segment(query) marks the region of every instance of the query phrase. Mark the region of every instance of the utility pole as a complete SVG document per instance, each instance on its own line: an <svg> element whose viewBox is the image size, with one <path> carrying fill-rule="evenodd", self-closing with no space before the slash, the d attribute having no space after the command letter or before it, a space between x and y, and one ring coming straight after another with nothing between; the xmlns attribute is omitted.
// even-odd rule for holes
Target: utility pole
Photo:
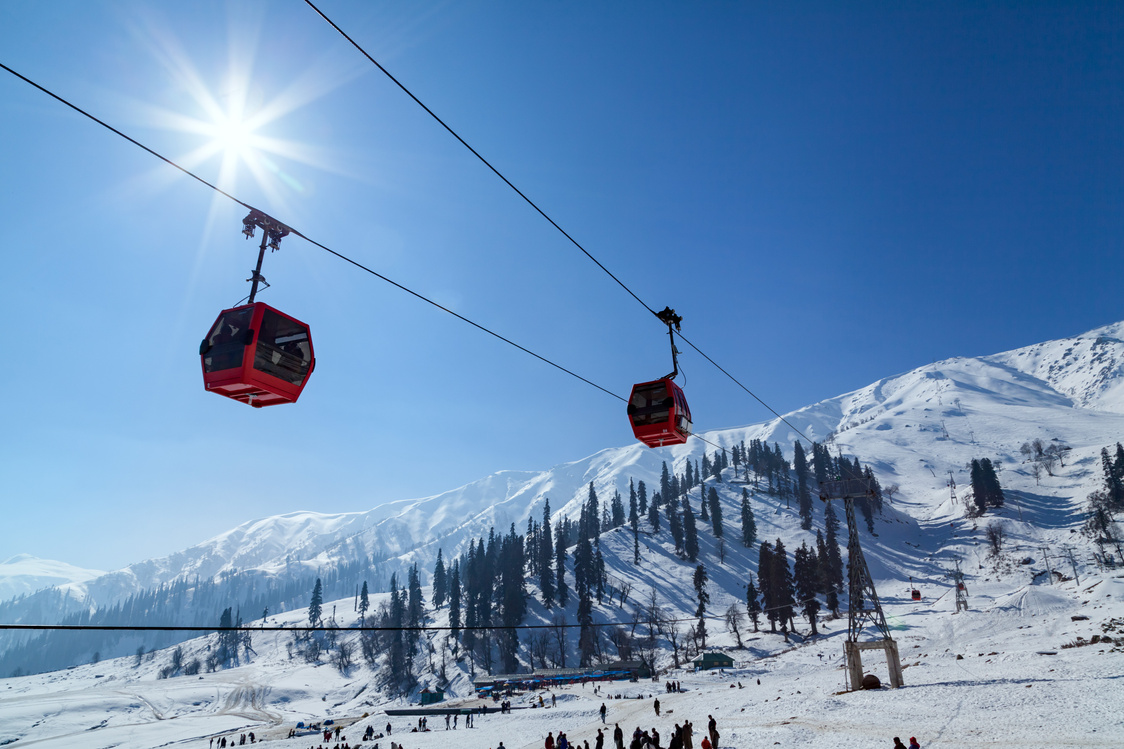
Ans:
<svg viewBox="0 0 1124 749"><path fill-rule="evenodd" d="M1075 557L1072 548L1066 545L1065 550L1066 556L1071 565L1071 567L1076 584L1080 586L1077 570Z"/></svg>
<svg viewBox="0 0 1124 749"><path fill-rule="evenodd" d="M1040 549L1043 554L1049 577L1051 585L1054 580L1053 576L1053 572L1050 566L1047 550L1044 546Z"/></svg>

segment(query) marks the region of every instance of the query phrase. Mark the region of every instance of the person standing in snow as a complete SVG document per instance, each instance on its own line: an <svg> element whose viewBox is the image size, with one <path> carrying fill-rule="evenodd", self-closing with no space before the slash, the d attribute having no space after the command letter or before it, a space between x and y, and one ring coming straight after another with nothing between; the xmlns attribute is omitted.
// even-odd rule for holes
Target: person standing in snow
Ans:
<svg viewBox="0 0 1124 749"><path fill-rule="evenodd" d="M920 749L920 746L915 737L911 737L910 740L909 749Z"/></svg>
<svg viewBox="0 0 1124 749"><path fill-rule="evenodd" d="M893 737L894 744L893 749L908 749L901 741L899 737Z"/></svg>
<svg viewBox="0 0 1124 749"><path fill-rule="evenodd" d="M690 721L685 720L682 728L683 744L684 749L693 749L693 725Z"/></svg>
<svg viewBox="0 0 1124 749"><path fill-rule="evenodd" d="M544 745L545 749L554 749L555 744L554 739L552 732L548 732Z"/></svg>
<svg viewBox="0 0 1124 749"><path fill-rule="evenodd" d="M718 749L718 741L719 735L716 726L716 721L712 715L708 715L708 731L711 745L714 749Z"/></svg>
<svg viewBox="0 0 1124 749"><path fill-rule="evenodd" d="M619 723L616 723L613 735L616 749L624 749L623 734L623 730L620 728Z"/></svg>
<svg viewBox="0 0 1124 749"><path fill-rule="evenodd" d="M654 707L655 713L657 717L660 715L660 703L658 698L656 698L654 702Z"/></svg>
<svg viewBox="0 0 1124 749"><path fill-rule="evenodd" d="M604 736L602 730L599 728L597 731L597 736L595 742L595 749L604 749Z"/></svg>
<svg viewBox="0 0 1124 749"><path fill-rule="evenodd" d="M600 716L603 723L606 723L606 718L607 708L604 702L600 705Z"/></svg>

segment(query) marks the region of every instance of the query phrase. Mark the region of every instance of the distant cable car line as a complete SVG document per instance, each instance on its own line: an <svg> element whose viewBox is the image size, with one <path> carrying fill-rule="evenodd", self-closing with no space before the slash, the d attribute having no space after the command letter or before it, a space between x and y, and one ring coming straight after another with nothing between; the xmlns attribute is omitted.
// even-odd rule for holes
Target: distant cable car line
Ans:
<svg viewBox="0 0 1124 749"><path fill-rule="evenodd" d="M650 313L659 319L661 313L652 308L583 246L466 141L371 55L357 42L309 0L305 0L307 5L343 37L361 54L373 64L438 123L537 212ZM782 422L811 444L813 441L776 411L689 340L681 335L682 339L695 350Z"/></svg>
<svg viewBox="0 0 1124 749"><path fill-rule="evenodd" d="M461 631L568 629L590 626L595 628L620 626L628 622L594 622L584 625L579 622L559 624L525 624L510 626L495 625L451 626L423 625L415 626L373 626L367 625L351 627L311 626L259 626L245 625L237 627L158 625L79 625L57 624L0 624L0 631L133 631L188 632L221 632L232 631L255 632L267 631L288 632L308 632L331 631L339 633L373 631L398 631L435 632L456 630ZM671 619L661 618L658 623L678 623L695 622L701 617L692 616ZM804 604L807 600L800 600L787 605L781 605L760 609L761 613ZM708 621L725 622L725 615L706 615L701 618Z"/></svg>
<svg viewBox="0 0 1124 749"><path fill-rule="evenodd" d="M425 302L571 376L623 402L627 402L625 398L558 364L468 318L348 257L318 242L289 226L290 234L298 236L311 244ZM1 68L80 114L116 134L204 185L251 211L258 211L255 207L237 198L107 123L0 62Z"/></svg>

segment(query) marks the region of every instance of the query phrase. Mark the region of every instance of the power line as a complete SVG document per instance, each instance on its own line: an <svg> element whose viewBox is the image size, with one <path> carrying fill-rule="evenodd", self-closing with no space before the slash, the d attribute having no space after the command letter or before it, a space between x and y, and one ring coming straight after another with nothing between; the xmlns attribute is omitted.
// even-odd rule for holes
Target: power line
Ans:
<svg viewBox="0 0 1124 749"><path fill-rule="evenodd" d="M375 66L469 151L567 239L649 312L658 317L658 313L595 257L581 244L475 149L349 35L310 0L305 0L306 4L343 37L361 54ZM812 441L771 407L691 342L680 335L690 346L779 419L808 442Z"/></svg>
<svg viewBox="0 0 1124 749"><path fill-rule="evenodd" d="M623 402L627 399L552 361L476 322L344 255L309 237L298 230L288 227L291 233L304 239L311 244L425 302L569 375L582 381ZM98 124L236 203L250 210L257 210L251 205L237 198L107 123L0 62L1 68L94 122Z"/></svg>

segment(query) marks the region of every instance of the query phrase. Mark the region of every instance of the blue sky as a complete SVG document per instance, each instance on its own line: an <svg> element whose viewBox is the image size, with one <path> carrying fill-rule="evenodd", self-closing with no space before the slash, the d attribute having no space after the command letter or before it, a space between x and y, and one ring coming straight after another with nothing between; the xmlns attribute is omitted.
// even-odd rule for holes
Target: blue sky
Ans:
<svg viewBox="0 0 1124 749"><path fill-rule="evenodd" d="M394 3L324 0L321 8L652 307L676 307L689 338L779 411L791 410L944 357L992 353L1118 321L1124 228L1124 8L1118 4L991 3ZM239 234L244 210L0 70L0 300L8 343L0 465L4 498L0 558L21 552L106 569L187 546L248 519L295 510L360 511L390 499L431 495L503 469L542 469L632 440L622 404L293 237L265 261L266 301L311 324L319 365L298 405L254 410L203 391L196 347L219 310L245 296L255 251ZM300 1L268 3L66 2L0 4L0 61L304 233L619 394L670 370L665 330ZM769 414L691 350L680 359L697 429L764 421ZM257 125L242 148L216 124L225 119Z"/></svg>

